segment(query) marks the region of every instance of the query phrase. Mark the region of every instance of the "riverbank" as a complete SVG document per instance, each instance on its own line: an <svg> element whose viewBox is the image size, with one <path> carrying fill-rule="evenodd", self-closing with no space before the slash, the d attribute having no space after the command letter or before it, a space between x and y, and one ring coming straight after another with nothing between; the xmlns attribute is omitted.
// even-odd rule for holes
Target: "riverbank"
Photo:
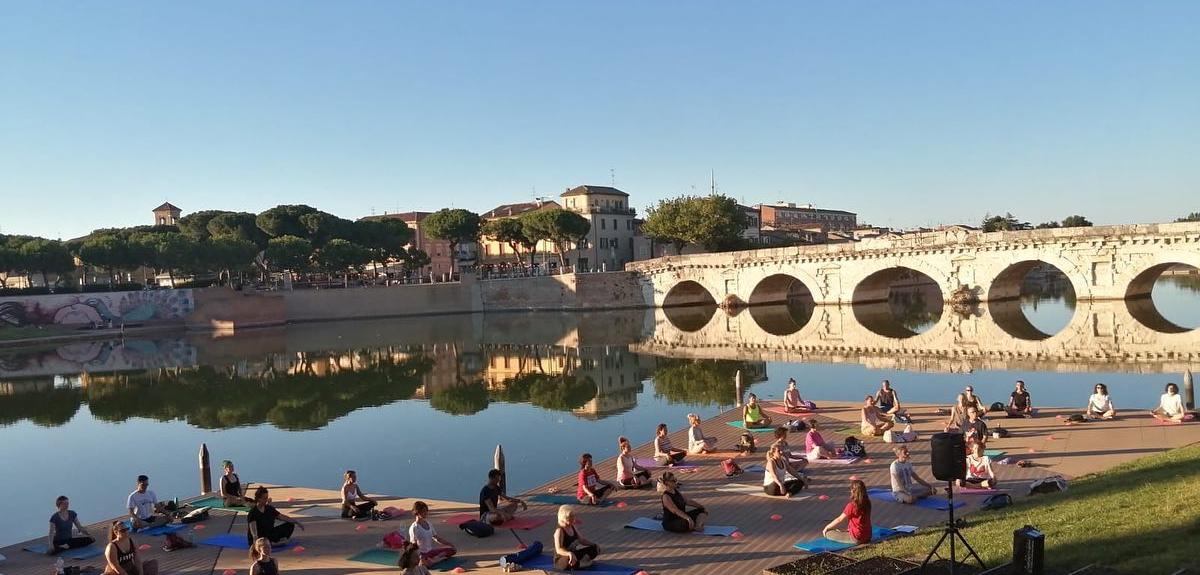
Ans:
<svg viewBox="0 0 1200 575"><path fill-rule="evenodd" d="M601 544L605 560L658 574L694 574L755 573L802 556L791 544L819 536L821 527L845 504L847 479L857 476L870 486L887 486L890 446L874 439L866 441L869 457L849 465L813 465L808 469L813 481L800 497L784 500L761 496L761 475L750 473L726 479L719 460L734 456L743 467L762 461L762 452L742 458L731 451L711 457L691 457L697 468L680 472L688 495L703 502L711 511L710 524L736 526L739 537L682 536L623 528L631 520L662 512L654 491L620 491L614 497L619 505L580 509L583 534ZM1054 499L1022 497L1023 487L1035 478L1057 473L1070 476L1104 471L1144 455L1200 441L1200 425L1161 426L1139 413L1114 421L1067 427L1055 417L1071 410L1043 409L1036 419L999 420L1013 435L993 441L988 447L1006 451L1009 458L1030 460L1034 466L996 465L1001 483L1028 509L1052 510L1058 506ZM283 571L302 569L316 575L334 575L387 568L346 561L348 556L374 546L388 530L406 526L407 518L397 522L356 524L324 516L305 520L311 528L298 534L304 553L280 552ZM436 501L434 520L441 531L459 545L466 571L494 574L499 554L515 551L520 542L503 529L491 538L476 541L444 521L451 515L474 510L473 491L455 501ZM199 548L164 554L152 548L151 555L169 563L163 572L185 572L206 575L246 567L245 552ZM1113 509L1117 502L1110 491L1080 505L1082 511L1092 511L1073 524L1035 524L1046 532L1048 556L1075 534L1112 526L1096 509ZM872 513L876 525L936 526L945 519L945 512L881 502ZM826 440L837 444L850 434L856 435L857 404L828 402L818 413ZM274 495L286 514L314 506L327 510L336 505L336 492L287 486ZM49 563L45 557L19 551L19 545L0 549L10 560L2 566L7 575L41 575ZM527 491L526 495L572 495L577 468L572 457L557 462L562 476ZM704 421L703 428L723 448L733 447L741 431L724 423L738 418L734 409ZM552 541L554 504L534 503L526 515L548 520L530 531L518 531L520 541ZM243 533L245 520L219 514L202 528L190 527L184 535L198 541L220 532ZM938 429L942 420L931 404L909 406L923 437ZM994 542L998 549L1011 545L1011 531L1029 521L1019 514L996 520L998 530L1008 532ZM929 448L925 440L910 444L915 465L928 478ZM522 472L520 463L530 451L520 445L507 445L510 474ZM982 496L961 496L968 506L959 512L976 522ZM1112 472L1128 485L1141 480L1138 466ZM616 464L611 456L596 463L602 477L611 479ZM384 504L407 508L418 493L405 498L388 498ZM670 437L676 445L686 445L686 430L678 428ZM650 428L629 431L634 442L649 438ZM633 450L638 458L652 455L649 443ZM1087 492L1082 480L1063 499ZM156 547L162 543L158 538L137 538ZM92 528L94 534L104 527L103 521ZM1172 498L1156 492L1166 502Z"/></svg>

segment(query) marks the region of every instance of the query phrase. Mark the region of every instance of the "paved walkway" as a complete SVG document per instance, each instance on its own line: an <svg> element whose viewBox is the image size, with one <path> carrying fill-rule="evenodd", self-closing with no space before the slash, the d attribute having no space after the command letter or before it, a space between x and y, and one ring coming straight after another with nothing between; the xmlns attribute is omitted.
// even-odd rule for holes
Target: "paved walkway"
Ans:
<svg viewBox="0 0 1200 575"><path fill-rule="evenodd" d="M822 525L839 513L847 498L847 479L855 475L871 486L886 486L891 446L874 439L867 441L869 457L857 464L809 466L813 482L802 499L784 500L715 490L735 483L760 490L761 474L748 474L728 480L720 470L719 460L726 456L695 458L698 470L681 475L685 494L702 501L711 511L710 523L737 526L741 538L658 533L626 529L622 525L639 516L652 517L660 512L660 502L654 491L624 491L616 493L617 506L581 509L581 532L601 546L604 560L631 566L655 574L751 574L800 556L791 544L819 536ZM1011 438L990 441L989 448L1005 450L1007 456L1034 461L1034 467L995 466L1001 483L1019 497L1031 479L1059 472L1069 477L1101 471L1122 462L1200 440L1200 423L1166 427L1139 413L1114 421L1067 426L1054 416L1068 411L1049 409L1032 419L996 419L992 422L1012 430ZM356 523L333 517L314 517L304 520L307 528L296 537L304 552L284 551L278 554L282 571L292 574L331 575L396 571L387 567L347 561L348 556L376 545L390 529L406 528L412 517L407 514L397 521ZM474 513L476 504L427 500L433 509L436 527L458 545L467 573L499 573L497 558L518 548L518 539L507 530L486 539L473 539L444 521L455 513ZM233 570L244 575L249 564L245 551L205 547L166 553L160 550L161 538L135 536L136 542L153 546L143 556L160 560L162 574L213 575ZM335 510L338 499L335 491L282 486L272 488L272 496L284 513L311 514L313 509ZM932 525L944 520L945 513L889 503L876 503L872 517L877 525ZM21 551L18 545L0 549L7 560L0 563L0 573L11 575L45 575L54 563L49 558ZM840 442L847 433L837 430L857 425L856 405L828 404L819 411L827 440ZM180 534L195 541L223 532L245 533L244 516L217 510L201 529L190 528ZM538 529L516 533L524 541L551 542L556 505L531 504L528 514L549 519ZM741 431L724 423L737 417L732 411L703 423L706 434L718 437L720 447L732 447ZM530 491L574 494L575 461L563 461L564 476ZM923 439L942 425L932 406L909 406ZM910 444L917 467L930 480L928 441ZM408 509L415 498L381 497L381 505ZM616 470L613 458L597 463L601 476L611 479ZM982 496L959 496L969 504L961 512L977 511ZM670 436L676 445L686 444L682 422ZM762 460L762 449L758 455L736 458L744 466ZM102 558L67 563L103 567ZM107 534L104 525L89 526L93 536ZM641 445L634 455L649 456L650 445ZM652 431L630 439L637 442L648 438Z"/></svg>

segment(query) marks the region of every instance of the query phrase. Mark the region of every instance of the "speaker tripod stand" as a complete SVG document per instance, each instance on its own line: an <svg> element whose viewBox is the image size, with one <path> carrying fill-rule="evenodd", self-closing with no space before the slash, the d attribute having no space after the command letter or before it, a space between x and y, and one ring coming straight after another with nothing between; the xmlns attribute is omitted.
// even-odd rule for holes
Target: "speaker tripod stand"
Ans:
<svg viewBox="0 0 1200 575"><path fill-rule="evenodd" d="M921 569L923 574L926 567L942 546L948 541L950 551L949 558L951 575L957 575L959 564L956 553L956 539L961 542L968 552L968 556L964 559L972 557L978 562L981 570L985 570L986 566L958 529L955 519L954 512L953 481L947 481L947 496L949 504L949 513L948 522L942 536L931 550L922 564Z"/></svg>

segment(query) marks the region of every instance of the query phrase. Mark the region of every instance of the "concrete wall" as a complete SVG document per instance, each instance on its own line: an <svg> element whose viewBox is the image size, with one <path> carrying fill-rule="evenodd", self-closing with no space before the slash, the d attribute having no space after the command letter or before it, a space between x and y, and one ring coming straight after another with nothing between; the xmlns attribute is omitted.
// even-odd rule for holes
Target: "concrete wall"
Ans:
<svg viewBox="0 0 1200 575"><path fill-rule="evenodd" d="M7 326L33 326L106 324L110 322L115 325L151 323L178 322L190 314L194 308L194 290L188 289L173 290L128 291L17 296L0 298L0 328Z"/></svg>
<svg viewBox="0 0 1200 575"><path fill-rule="evenodd" d="M527 278L489 280L480 282L483 311L524 310L589 310L649 307L638 275L630 272L609 272L589 274L572 274Z"/></svg>
<svg viewBox="0 0 1200 575"><path fill-rule="evenodd" d="M477 283L465 277L463 282L457 283L410 285L385 288L360 288L292 291L282 293L286 304L286 317L288 322L383 317L463 313L482 311L479 301Z"/></svg>

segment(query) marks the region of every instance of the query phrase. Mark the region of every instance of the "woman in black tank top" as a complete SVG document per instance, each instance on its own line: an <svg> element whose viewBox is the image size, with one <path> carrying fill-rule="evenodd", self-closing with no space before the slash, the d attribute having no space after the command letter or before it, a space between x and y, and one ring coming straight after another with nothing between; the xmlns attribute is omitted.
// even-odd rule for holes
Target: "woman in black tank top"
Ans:
<svg viewBox="0 0 1200 575"><path fill-rule="evenodd" d="M278 575L278 566L276 561L271 555L271 547L270 542L266 538L260 537L254 543L250 551L250 557L253 562L250 568L250 575Z"/></svg>
<svg viewBox="0 0 1200 575"><path fill-rule="evenodd" d="M220 493L224 503L227 506L248 506L253 504L253 500L246 498L245 495L246 489L240 484L240 477L234 472L234 465L230 460L226 460L222 462L224 473L220 479Z"/></svg>
<svg viewBox="0 0 1200 575"><path fill-rule="evenodd" d="M157 575L157 561L152 561L141 562L136 544L128 534L128 528L123 521L114 521L110 529L110 540L105 552L106 565L104 575Z"/></svg>
<svg viewBox="0 0 1200 575"><path fill-rule="evenodd" d="M556 569L564 571L590 567L599 553L598 546L580 535L574 523L575 517L574 508L569 505L564 505L559 508L558 515L558 525L554 535L555 552L554 557L554 565Z"/></svg>

